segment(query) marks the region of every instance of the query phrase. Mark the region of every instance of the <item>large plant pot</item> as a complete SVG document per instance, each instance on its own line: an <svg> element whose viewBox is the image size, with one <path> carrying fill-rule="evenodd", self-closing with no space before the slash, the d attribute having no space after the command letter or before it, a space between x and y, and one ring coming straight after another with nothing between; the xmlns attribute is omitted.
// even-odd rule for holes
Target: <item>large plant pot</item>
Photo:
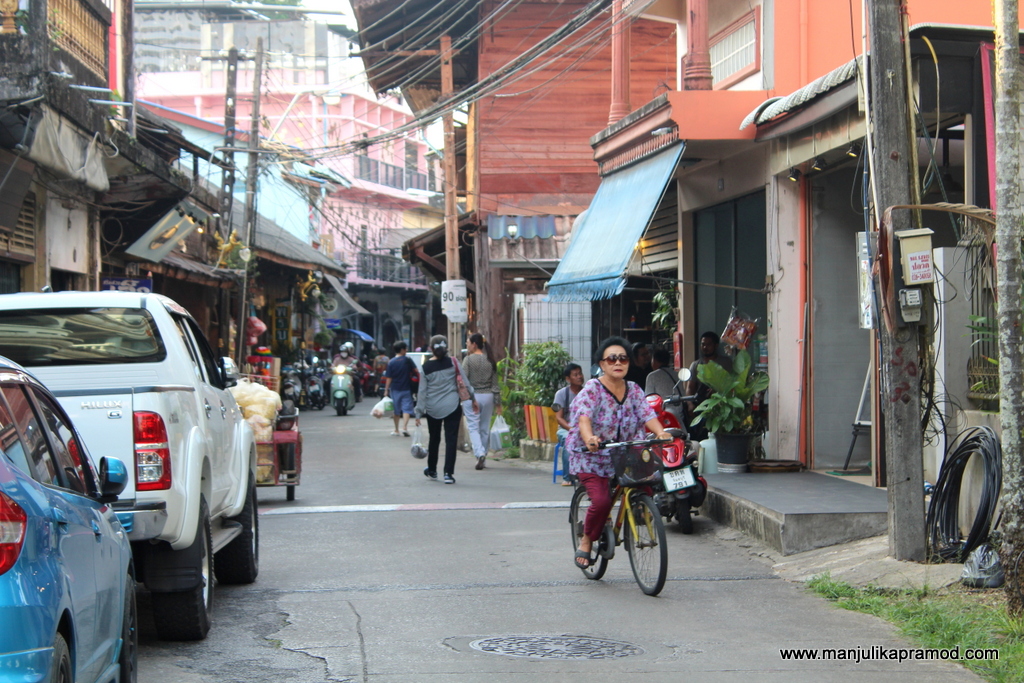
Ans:
<svg viewBox="0 0 1024 683"><path fill-rule="evenodd" d="M754 434L715 434L718 460L718 469L720 473L742 473L747 471L750 442Z"/></svg>

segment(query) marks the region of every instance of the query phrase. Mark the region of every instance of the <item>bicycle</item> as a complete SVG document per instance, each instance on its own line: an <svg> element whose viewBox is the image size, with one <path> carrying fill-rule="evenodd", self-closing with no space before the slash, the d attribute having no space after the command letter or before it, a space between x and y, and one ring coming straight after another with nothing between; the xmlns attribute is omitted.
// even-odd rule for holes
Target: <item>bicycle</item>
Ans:
<svg viewBox="0 0 1024 683"><path fill-rule="evenodd" d="M602 578L617 546L625 544L635 580L642 591L649 596L658 596L666 581L668 553L664 523L652 497L643 489L661 480L663 462L653 446L672 442L668 440L647 439L634 441L600 443L601 448L612 448L611 456L616 475L613 481L612 506L601 537L593 540L596 556L592 549L591 566L580 569L588 579L597 580ZM572 498L569 515L574 552L578 547L583 534L585 516L590 504L589 496L584 486L578 486Z"/></svg>

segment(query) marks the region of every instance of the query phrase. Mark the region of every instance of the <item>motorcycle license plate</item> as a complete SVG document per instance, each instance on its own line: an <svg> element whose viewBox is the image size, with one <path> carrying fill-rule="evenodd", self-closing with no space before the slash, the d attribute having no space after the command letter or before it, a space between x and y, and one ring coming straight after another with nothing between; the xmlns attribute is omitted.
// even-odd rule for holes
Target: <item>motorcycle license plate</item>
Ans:
<svg viewBox="0 0 1024 683"><path fill-rule="evenodd" d="M696 481L691 467L685 467L677 470L665 471L663 477L665 488L667 492L671 492L679 490L695 485Z"/></svg>

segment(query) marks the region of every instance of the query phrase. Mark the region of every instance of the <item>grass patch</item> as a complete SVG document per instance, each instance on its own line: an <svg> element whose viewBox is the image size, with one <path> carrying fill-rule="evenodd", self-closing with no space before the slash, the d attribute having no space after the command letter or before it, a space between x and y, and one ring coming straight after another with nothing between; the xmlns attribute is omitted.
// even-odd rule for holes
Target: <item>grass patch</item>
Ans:
<svg viewBox="0 0 1024 683"><path fill-rule="evenodd" d="M857 588L832 578L827 574L813 578L807 585L814 592L842 608L874 615L895 624L917 647L947 649L957 647L961 650L996 648L1000 654L997 661L972 661L963 659L959 662L987 680L999 683L1015 683L1024 680L1024 619L1011 617L1007 612L1003 589L975 590L956 585L937 591L922 590L902 591L873 588Z"/></svg>

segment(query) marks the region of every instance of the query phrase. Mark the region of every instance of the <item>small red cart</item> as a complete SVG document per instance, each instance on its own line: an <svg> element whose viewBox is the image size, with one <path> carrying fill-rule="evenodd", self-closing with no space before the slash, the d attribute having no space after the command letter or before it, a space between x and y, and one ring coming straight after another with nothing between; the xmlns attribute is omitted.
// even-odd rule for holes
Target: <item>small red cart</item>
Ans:
<svg viewBox="0 0 1024 683"><path fill-rule="evenodd" d="M298 427L298 412L293 407L294 413L281 414L277 416L271 442L257 442L257 486L287 486L286 498L289 502L295 500L295 489L300 483L302 456L302 436Z"/></svg>

